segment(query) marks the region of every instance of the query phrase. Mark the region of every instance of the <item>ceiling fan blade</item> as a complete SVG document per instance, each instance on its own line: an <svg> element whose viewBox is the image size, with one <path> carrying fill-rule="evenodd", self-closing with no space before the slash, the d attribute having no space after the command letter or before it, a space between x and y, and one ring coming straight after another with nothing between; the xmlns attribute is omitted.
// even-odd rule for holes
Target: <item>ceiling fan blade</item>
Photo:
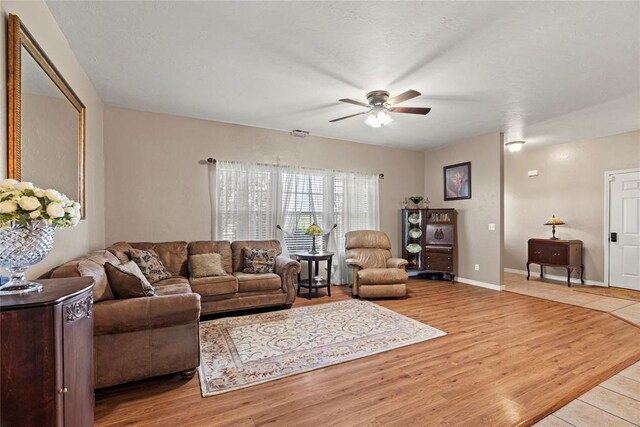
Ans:
<svg viewBox="0 0 640 427"><path fill-rule="evenodd" d="M391 106L396 105L400 103L416 97L421 95L421 93L417 91L413 90L409 90L392 98L387 101L387 104Z"/></svg>
<svg viewBox="0 0 640 427"><path fill-rule="evenodd" d="M350 115L335 119L329 121L331 122L331 123L354 117L360 115L367 114L370 112L368 111L364 112L361 112Z"/></svg>
<svg viewBox="0 0 640 427"><path fill-rule="evenodd" d="M360 106L368 108L372 107L371 106L362 102L351 99L339 99L340 102L350 103L351 104Z"/></svg>
<svg viewBox="0 0 640 427"><path fill-rule="evenodd" d="M419 114L424 115L428 114L431 110L431 108L411 107L394 107L396 108L391 108L390 111L396 113L400 113Z"/></svg>

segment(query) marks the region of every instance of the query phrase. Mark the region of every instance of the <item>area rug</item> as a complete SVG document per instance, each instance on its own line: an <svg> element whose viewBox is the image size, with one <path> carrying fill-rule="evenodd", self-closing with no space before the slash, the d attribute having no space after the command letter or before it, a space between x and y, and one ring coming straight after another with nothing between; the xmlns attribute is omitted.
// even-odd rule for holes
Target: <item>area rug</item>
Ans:
<svg viewBox="0 0 640 427"><path fill-rule="evenodd" d="M613 287L591 286L575 286L575 285L571 287L577 291L622 299L633 301L640 302L640 291L633 290Z"/></svg>
<svg viewBox="0 0 640 427"><path fill-rule="evenodd" d="M447 333L370 302L359 300L348 300L261 314L234 317L202 322L200 328L201 363L199 372L202 394L205 397L243 388L324 367L364 357L442 336Z"/></svg>

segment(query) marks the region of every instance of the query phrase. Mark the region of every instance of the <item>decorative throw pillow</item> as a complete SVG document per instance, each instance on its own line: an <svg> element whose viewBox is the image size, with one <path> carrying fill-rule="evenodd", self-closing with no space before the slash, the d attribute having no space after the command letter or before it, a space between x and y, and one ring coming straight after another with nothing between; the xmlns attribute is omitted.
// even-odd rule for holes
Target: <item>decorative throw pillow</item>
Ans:
<svg viewBox="0 0 640 427"><path fill-rule="evenodd" d="M227 275L222 265L222 258L220 254L216 253L206 253L204 254L198 254L189 256L189 266L191 277L195 278L217 276Z"/></svg>
<svg viewBox="0 0 640 427"><path fill-rule="evenodd" d="M130 261L124 264L116 265L109 263L105 263L104 266L113 295L117 299L122 299L151 296L155 296L154 289L142 273L137 265L134 261Z"/></svg>
<svg viewBox="0 0 640 427"><path fill-rule="evenodd" d="M243 247L244 265L243 273L261 274L274 272L277 253L275 249L263 249Z"/></svg>
<svg viewBox="0 0 640 427"><path fill-rule="evenodd" d="M152 284L171 277L171 275L163 265L157 253L152 250L145 250L135 249L131 248L129 252L132 260L136 263L148 281Z"/></svg>

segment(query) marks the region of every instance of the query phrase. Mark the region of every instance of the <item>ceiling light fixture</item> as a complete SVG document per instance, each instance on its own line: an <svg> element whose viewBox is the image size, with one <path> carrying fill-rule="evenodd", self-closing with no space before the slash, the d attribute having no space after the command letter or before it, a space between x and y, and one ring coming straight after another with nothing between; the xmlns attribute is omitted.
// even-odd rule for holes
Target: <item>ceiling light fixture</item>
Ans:
<svg viewBox="0 0 640 427"><path fill-rule="evenodd" d="M368 115L367 119L365 120L365 124L371 127L376 128L384 127L393 121L390 115L386 112L382 106L375 106L372 110Z"/></svg>
<svg viewBox="0 0 640 427"><path fill-rule="evenodd" d="M525 143L525 141L512 141L505 144L505 145L510 152L517 152L521 150Z"/></svg>

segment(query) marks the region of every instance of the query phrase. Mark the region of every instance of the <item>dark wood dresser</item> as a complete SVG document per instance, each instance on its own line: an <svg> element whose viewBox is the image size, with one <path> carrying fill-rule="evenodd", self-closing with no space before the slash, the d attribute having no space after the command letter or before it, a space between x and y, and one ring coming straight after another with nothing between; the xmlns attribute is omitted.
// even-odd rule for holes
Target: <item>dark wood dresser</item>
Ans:
<svg viewBox="0 0 640 427"><path fill-rule="evenodd" d="M530 264L540 264L540 277L543 278L544 274L544 266L562 267L567 269L567 285L571 286L570 278L573 270L579 270L581 283L584 284L583 275L584 270L583 259L583 242L579 240L565 240L541 239L535 238L528 241L527 280L530 278Z"/></svg>
<svg viewBox="0 0 640 427"><path fill-rule="evenodd" d="M94 410L93 349L93 278L66 278L62 279L38 280L44 286L43 292L21 295L0 296L0 332L2 337L0 351L0 393L1 417L0 422L1 426L92 426Z"/></svg>

